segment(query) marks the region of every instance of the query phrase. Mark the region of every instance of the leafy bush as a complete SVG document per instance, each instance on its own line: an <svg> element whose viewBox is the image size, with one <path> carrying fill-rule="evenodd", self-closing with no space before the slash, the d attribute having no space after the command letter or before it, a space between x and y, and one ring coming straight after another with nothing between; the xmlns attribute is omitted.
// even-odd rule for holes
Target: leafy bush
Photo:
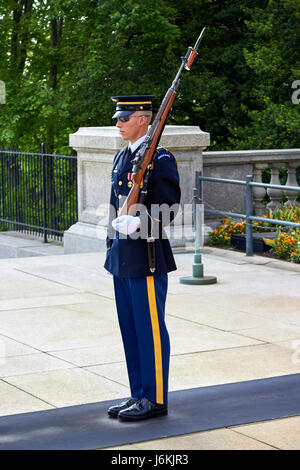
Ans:
<svg viewBox="0 0 300 470"><path fill-rule="evenodd" d="M253 221L253 232L263 232L276 230L276 234L275 239L264 238L264 242L268 245L272 247L272 251L274 255L281 259L285 259L296 263L300 263L300 231L292 227L270 223L269 221ZM244 234L246 230L246 221L242 219L237 223L229 218L223 218L220 225L209 234L210 244L216 246L231 246L231 236L234 234ZM264 217L268 219L274 219L296 223L300 223L300 206L287 206L277 208L273 210L270 209Z"/></svg>
<svg viewBox="0 0 300 470"><path fill-rule="evenodd" d="M291 234L289 233L281 233L280 227L277 231L276 237L274 240L268 239L264 239L264 242L268 245L272 247L273 251L279 258L284 259L288 259L296 263L300 263L300 231L296 231Z"/></svg>
<svg viewBox="0 0 300 470"><path fill-rule="evenodd" d="M222 223L215 229L209 233L209 238L212 245L223 246L230 246L231 242L231 234L238 234L245 233L245 229L246 225L245 221L241 219L239 223L237 223L228 218L223 218Z"/></svg>
<svg viewBox="0 0 300 470"><path fill-rule="evenodd" d="M277 208L272 211L273 210L269 209L265 217L267 218L274 219L297 223L300 223L300 206L296 206L294 207L290 205L291 206L281 207Z"/></svg>

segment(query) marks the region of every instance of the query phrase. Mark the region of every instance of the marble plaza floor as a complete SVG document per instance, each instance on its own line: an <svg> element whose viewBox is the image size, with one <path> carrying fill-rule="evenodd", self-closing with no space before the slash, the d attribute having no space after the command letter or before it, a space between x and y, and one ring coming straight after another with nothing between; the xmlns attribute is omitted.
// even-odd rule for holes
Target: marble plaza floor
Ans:
<svg viewBox="0 0 300 470"><path fill-rule="evenodd" d="M129 390L124 357L115 309L112 279L103 269L104 253L63 254L63 247L39 247L40 252L21 258L0 259L0 416L50 409L114 399L128 395ZM217 276L217 284L196 286L180 283L180 277L191 275L194 253L179 253L175 254L178 270L169 274L169 292L167 302L166 317L171 343L170 391L299 373L300 365L300 266L257 256L249 258L245 254L212 248L204 248L202 254L205 274ZM129 443L119 449L270 449L300 449L300 416L291 417L133 444Z"/></svg>

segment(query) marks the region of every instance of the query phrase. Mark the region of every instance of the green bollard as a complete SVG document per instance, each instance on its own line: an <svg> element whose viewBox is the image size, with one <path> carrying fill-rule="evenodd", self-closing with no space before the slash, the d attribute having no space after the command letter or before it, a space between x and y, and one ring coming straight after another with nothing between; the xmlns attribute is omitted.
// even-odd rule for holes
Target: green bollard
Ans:
<svg viewBox="0 0 300 470"><path fill-rule="evenodd" d="M201 198L199 195L200 191L197 183L197 188L194 188L194 195L193 199L194 209L195 238L195 246L194 261L192 269L192 276L180 278L180 283L187 284L198 285L213 284L217 282L217 278L214 276L204 276L204 268L202 262L200 247L201 233L200 233L202 225L201 220L200 208ZM198 178L198 172L196 172L196 178Z"/></svg>
<svg viewBox="0 0 300 470"><path fill-rule="evenodd" d="M204 271L201 256L200 250L195 250L194 258L194 262L192 267L192 271L193 275L188 277L181 277L180 279L180 283L185 284L202 285L209 284L213 284L217 282L217 278L214 276L205 276L203 275Z"/></svg>

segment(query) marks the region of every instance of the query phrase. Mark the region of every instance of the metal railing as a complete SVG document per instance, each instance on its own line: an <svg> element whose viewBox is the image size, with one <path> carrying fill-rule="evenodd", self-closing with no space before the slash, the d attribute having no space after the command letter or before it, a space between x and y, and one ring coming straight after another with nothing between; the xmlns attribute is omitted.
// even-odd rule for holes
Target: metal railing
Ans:
<svg viewBox="0 0 300 470"><path fill-rule="evenodd" d="M246 214L241 214L232 212L209 209L204 209L204 213L219 215L235 218L246 219L246 256L253 256L253 227L252 222L255 221L268 222L277 225L281 225L300 228L300 223L296 223L277 219L273 219L262 217L253 216L253 187L260 187L285 190L296 191L300 192L300 187L293 186L279 185L255 182L253 180L253 175L247 175L245 181L208 177L201 176L201 171L196 171L196 178L199 182L199 192L201 199L201 203L203 203L202 193L202 181L207 181L219 183L236 184L245 186L245 204Z"/></svg>
<svg viewBox="0 0 300 470"><path fill-rule="evenodd" d="M77 156L45 153L45 147L42 143L41 153L33 153L11 150L0 150L0 228L39 235L43 235L44 242L48 242L48 238L61 240L64 231L77 221Z"/></svg>
<svg viewBox="0 0 300 470"><path fill-rule="evenodd" d="M209 177L230 178L228 174L229 169L234 172L236 179L244 179L247 174L253 174L253 181L256 182L270 183L272 185L283 185L278 189L267 188L261 187L253 187L253 205L254 211L257 216L263 216L266 211L266 207L272 210L284 201L289 201L292 205L300 201L300 195L292 191L285 190L287 186L296 186L300 185L300 148L290 148L288 149L273 149L221 151L203 152L203 175ZM213 184L208 183L205 187L205 193L214 207L219 207L223 203L224 210L231 210L230 205L233 199L238 212L242 210L240 202L237 198L237 187L225 185L223 194L215 193ZM234 193L230 193L233 189Z"/></svg>

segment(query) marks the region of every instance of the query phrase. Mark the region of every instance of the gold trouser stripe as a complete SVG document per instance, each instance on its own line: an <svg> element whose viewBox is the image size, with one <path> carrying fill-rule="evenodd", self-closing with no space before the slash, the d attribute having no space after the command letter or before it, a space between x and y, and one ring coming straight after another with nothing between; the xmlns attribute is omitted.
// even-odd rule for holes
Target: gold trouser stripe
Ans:
<svg viewBox="0 0 300 470"><path fill-rule="evenodd" d="M154 347L155 370L156 380L156 402L163 404L163 377L162 360L161 343L160 332L156 301L155 293L154 276L147 276L147 285L149 306L151 319Z"/></svg>

